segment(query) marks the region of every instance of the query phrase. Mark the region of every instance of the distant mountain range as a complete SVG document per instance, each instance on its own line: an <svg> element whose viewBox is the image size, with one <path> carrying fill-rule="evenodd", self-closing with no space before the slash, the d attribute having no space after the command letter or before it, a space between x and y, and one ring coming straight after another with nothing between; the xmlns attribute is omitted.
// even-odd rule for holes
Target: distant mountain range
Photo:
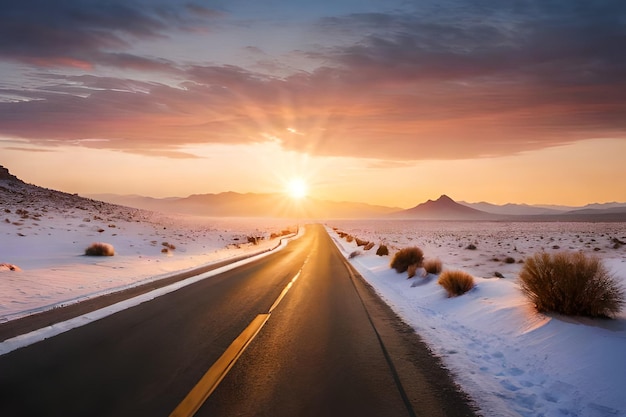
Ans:
<svg viewBox="0 0 626 417"><path fill-rule="evenodd" d="M390 214L395 218L430 220L459 220L470 221L474 220L493 221L626 221L626 203L591 204L580 208L567 207L553 208L542 206L536 206L512 204L501 205L501 206L483 202L479 203L457 203L445 194L435 201L429 200L412 208Z"/></svg>
<svg viewBox="0 0 626 417"><path fill-rule="evenodd" d="M156 198L134 195L96 194L84 196L92 199L124 206L154 211L213 217L272 217L314 219L347 218L371 218L435 220L488 221L626 221L626 203L590 204L582 207L542 206L515 204L496 205L484 202L477 203L457 202L444 194L436 200L430 200L405 210L399 208L351 202L337 202L307 198L300 200L294 200L282 194L263 194L226 192L217 194L198 194L185 197ZM0 198L3 191L10 191L2 186L3 182L25 184L0 165Z"/></svg>
<svg viewBox="0 0 626 417"><path fill-rule="evenodd" d="M283 194L265 194L226 192L217 194L199 194L181 198L164 198L160 199L133 195L125 196L110 194L100 194L88 195L91 198L117 204L156 211L215 217L282 217L316 219L339 218L380 218L401 210L400 208L380 206L353 202L337 202L307 198L296 200L290 198Z"/></svg>
<svg viewBox="0 0 626 417"><path fill-rule="evenodd" d="M626 207L626 203L619 203L615 202L598 204L598 203L591 204L581 207L550 205L505 204L503 205L497 205L485 202L471 203L459 201L460 204L493 214L514 215L539 215L562 214L569 212L584 210L603 210L614 209L618 211Z"/></svg>
<svg viewBox="0 0 626 417"><path fill-rule="evenodd" d="M339 218L379 218L431 220L494 221L626 221L626 203L595 204L577 208L567 207L554 208L516 204L496 205L488 203L459 203L444 194L436 200L429 200L412 208L404 210L397 208L350 202L336 202L312 199L294 200L280 194L243 194L232 192L216 194L200 194L182 198L165 198L159 199L134 195L124 196L109 194L88 195L90 198L127 206L158 211L217 217L286 217L316 219Z"/></svg>

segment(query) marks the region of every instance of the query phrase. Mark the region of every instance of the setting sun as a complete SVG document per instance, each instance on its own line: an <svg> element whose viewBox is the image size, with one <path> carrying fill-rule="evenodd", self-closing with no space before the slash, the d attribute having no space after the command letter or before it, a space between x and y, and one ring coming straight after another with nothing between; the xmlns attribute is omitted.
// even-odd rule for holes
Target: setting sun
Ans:
<svg viewBox="0 0 626 417"><path fill-rule="evenodd" d="M308 186L306 182L301 178L292 178L287 184L287 192L289 196L295 199L301 199L307 196L308 192Z"/></svg>

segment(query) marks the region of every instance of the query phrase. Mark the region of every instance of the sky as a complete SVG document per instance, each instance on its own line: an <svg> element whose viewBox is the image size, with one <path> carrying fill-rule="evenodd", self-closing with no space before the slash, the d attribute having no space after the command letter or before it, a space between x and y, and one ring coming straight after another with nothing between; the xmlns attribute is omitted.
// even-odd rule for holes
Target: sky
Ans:
<svg viewBox="0 0 626 417"><path fill-rule="evenodd" d="M622 0L334 0L330 1L176 0L3 0L0 4L0 164L28 183L79 194L112 193L163 197L225 192L282 192L295 177L307 182L310 197L340 201L353 201L407 208L445 193L456 200L474 202L582 205L594 202L626 201L626 27L626 3Z"/></svg>

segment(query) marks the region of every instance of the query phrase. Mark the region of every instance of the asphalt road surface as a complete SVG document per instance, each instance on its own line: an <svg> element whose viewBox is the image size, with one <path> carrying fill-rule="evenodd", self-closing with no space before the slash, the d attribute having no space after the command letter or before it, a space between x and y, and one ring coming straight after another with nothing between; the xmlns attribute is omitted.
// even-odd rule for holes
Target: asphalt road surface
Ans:
<svg viewBox="0 0 626 417"><path fill-rule="evenodd" d="M63 334L0 356L0 416L163 416L178 415L215 416L474 416L472 406L414 332L397 318L350 267L341 255L321 225L308 226L304 236L292 242L284 249L252 263L210 278ZM228 362L228 372L221 373L207 397L193 407L187 406L224 361ZM237 360L225 358L242 337L246 338ZM249 333L251 323L260 325Z"/></svg>

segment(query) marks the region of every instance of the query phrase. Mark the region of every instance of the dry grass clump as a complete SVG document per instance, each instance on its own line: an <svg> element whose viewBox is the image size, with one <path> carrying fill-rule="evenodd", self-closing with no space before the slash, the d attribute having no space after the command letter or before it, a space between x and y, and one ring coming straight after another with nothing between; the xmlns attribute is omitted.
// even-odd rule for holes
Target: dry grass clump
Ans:
<svg viewBox="0 0 626 417"><path fill-rule="evenodd" d="M358 238L359 237L355 237L355 240L357 244L357 246L365 246L369 244L371 242Z"/></svg>
<svg viewBox="0 0 626 417"><path fill-rule="evenodd" d="M618 313L624 305L624 291L615 280L597 257L593 256L589 257L580 252L562 252L551 254L542 252L527 258L519 276L522 290L541 312L554 312L566 315L577 315L591 317L609 317Z"/></svg>
<svg viewBox="0 0 626 417"><path fill-rule="evenodd" d="M368 244L364 246L364 250L367 251L371 250L375 245L375 243L373 242L368 242Z"/></svg>
<svg viewBox="0 0 626 417"><path fill-rule="evenodd" d="M428 259L424 261L423 266L427 273L437 275L441 273L443 266L441 260L437 259Z"/></svg>
<svg viewBox="0 0 626 417"><path fill-rule="evenodd" d="M395 269L398 273L402 273L408 270L409 266L414 265L417 267L421 267L423 262L424 257L423 252L420 248L416 247L411 247L407 248L404 248L397 252L391 262L391 268Z"/></svg>
<svg viewBox="0 0 626 417"><path fill-rule="evenodd" d="M115 253L114 248L111 244L99 242L95 242L90 245L85 251L85 255L90 256L114 256Z"/></svg>
<svg viewBox="0 0 626 417"><path fill-rule="evenodd" d="M442 272L437 282L447 291L449 297L459 296L474 288L474 280L472 276L464 271L456 270L450 270Z"/></svg>
<svg viewBox="0 0 626 417"><path fill-rule="evenodd" d="M385 256L389 255L389 251L387 246L381 243L379 246L379 247L376 252L376 255L381 256Z"/></svg>
<svg viewBox="0 0 626 417"><path fill-rule="evenodd" d="M162 246L166 247L165 248L165 249L174 250L176 249L176 246L170 243L166 242L162 242Z"/></svg>
<svg viewBox="0 0 626 417"><path fill-rule="evenodd" d="M22 271L21 268L16 265L7 263L0 263L0 271L5 270L11 271L18 272Z"/></svg>

